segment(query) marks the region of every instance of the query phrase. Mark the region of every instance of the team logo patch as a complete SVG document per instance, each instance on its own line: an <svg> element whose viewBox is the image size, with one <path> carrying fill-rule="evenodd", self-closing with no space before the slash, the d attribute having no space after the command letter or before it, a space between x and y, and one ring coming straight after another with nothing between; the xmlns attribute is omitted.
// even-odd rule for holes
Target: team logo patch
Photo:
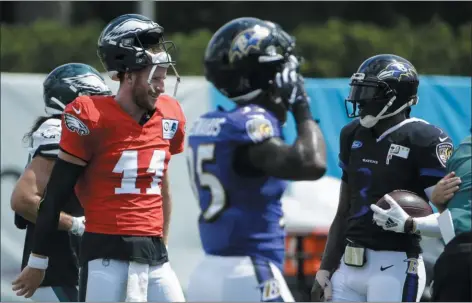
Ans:
<svg viewBox="0 0 472 303"><path fill-rule="evenodd" d="M229 61L232 62L236 59L240 58L249 53L251 49L259 50L261 42L270 35L270 29L256 25L256 26L243 31L234 38L229 52Z"/></svg>
<svg viewBox="0 0 472 303"><path fill-rule="evenodd" d="M409 155L410 148L395 144L391 144L391 145L388 152L386 160L386 165L389 165L390 160L395 156L398 157L405 159L407 159Z"/></svg>
<svg viewBox="0 0 472 303"><path fill-rule="evenodd" d="M67 128L68 129L72 132L76 132L78 134L82 136L88 135L90 132L87 126L78 118L70 114L66 113L64 113L64 121Z"/></svg>
<svg viewBox="0 0 472 303"><path fill-rule="evenodd" d="M449 142L442 142L444 143L439 143L436 147L436 154L438 159L442 165L442 166L446 167L446 163L447 161L450 157L453 151L453 144Z"/></svg>
<svg viewBox="0 0 472 303"><path fill-rule="evenodd" d="M247 121L246 124L246 130L249 137L255 142L259 142L263 141L263 140L274 136L274 130L271 122L265 118L254 118L252 119Z"/></svg>
<svg viewBox="0 0 472 303"><path fill-rule="evenodd" d="M409 274L417 275L418 271L418 260L415 258L410 258L403 261L408 263L408 267L406 273Z"/></svg>
<svg viewBox="0 0 472 303"><path fill-rule="evenodd" d="M45 138L43 139L48 139L59 138L61 134L61 130L60 126L58 127L51 127L44 130L40 133L41 137Z"/></svg>
<svg viewBox="0 0 472 303"><path fill-rule="evenodd" d="M162 122L163 135L163 139L172 139L175 135L176 131L177 132L179 121L172 119L163 119Z"/></svg>
<svg viewBox="0 0 472 303"><path fill-rule="evenodd" d="M99 76L91 73L86 74L73 77L64 78L61 80L68 84L69 84L70 89L75 92L89 91L93 94L95 93L97 94L102 92L109 91L109 89Z"/></svg>
<svg viewBox="0 0 472 303"><path fill-rule="evenodd" d="M263 302L267 301L271 301L281 297L280 289L280 285L278 281L275 279L271 279L264 282L262 288L262 300Z"/></svg>
<svg viewBox="0 0 472 303"><path fill-rule="evenodd" d="M363 143L360 141L357 140L353 142L351 148L353 149L357 149L361 147L362 147Z"/></svg>

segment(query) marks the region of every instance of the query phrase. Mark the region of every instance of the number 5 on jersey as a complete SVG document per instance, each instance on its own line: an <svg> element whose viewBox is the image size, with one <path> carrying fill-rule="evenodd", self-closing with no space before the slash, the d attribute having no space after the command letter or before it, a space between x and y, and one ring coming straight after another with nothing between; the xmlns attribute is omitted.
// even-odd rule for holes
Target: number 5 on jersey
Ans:
<svg viewBox="0 0 472 303"><path fill-rule="evenodd" d="M141 189L136 187L136 182L138 175L138 150L124 150L122 153L112 173L122 174L121 187L115 189L115 194L141 194ZM166 152L162 150L154 150L150 163L146 172L149 174L153 174L151 183L149 188L146 189L146 194L161 195L161 189L159 185L164 172Z"/></svg>
<svg viewBox="0 0 472 303"><path fill-rule="evenodd" d="M198 183L201 189L205 189L210 191L210 200L206 209L202 209L202 216L205 221L210 222L216 220L217 218L225 208L226 204L226 197L224 187L216 176L204 170L202 165L215 161L215 144L202 144L197 147L196 155L194 154L194 150L189 146L187 149L187 157L190 177L191 179L191 186L198 201L199 198ZM195 158L196 164L194 161Z"/></svg>

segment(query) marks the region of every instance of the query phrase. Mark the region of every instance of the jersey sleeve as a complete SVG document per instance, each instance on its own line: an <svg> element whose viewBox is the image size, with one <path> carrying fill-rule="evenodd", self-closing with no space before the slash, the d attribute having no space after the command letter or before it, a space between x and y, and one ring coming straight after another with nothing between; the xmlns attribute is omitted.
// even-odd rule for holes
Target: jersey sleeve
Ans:
<svg viewBox="0 0 472 303"><path fill-rule="evenodd" d="M251 144L257 144L274 137L281 137L281 128L280 123L276 117L271 113L261 108L255 107L244 107L232 116L233 132L232 136L235 141Z"/></svg>
<svg viewBox="0 0 472 303"><path fill-rule="evenodd" d="M178 101L176 101L177 106L179 109L179 115L178 120L177 129L173 138L171 139L170 144L170 152L172 155L181 153L184 149L185 136L186 130L186 118L184 113Z"/></svg>
<svg viewBox="0 0 472 303"><path fill-rule="evenodd" d="M420 181L429 198L430 194L426 189L434 187L438 181L446 175L446 164L452 153L454 148L452 141L446 133L440 129L430 125L422 131L422 138L419 138L413 143L417 145L416 160L419 169Z"/></svg>
<svg viewBox="0 0 472 303"><path fill-rule="evenodd" d="M92 101L88 102L80 97L69 104L65 108L62 120L62 132L60 144L60 149L87 162L91 159L94 147L94 134L96 136L99 113L92 105Z"/></svg>
<svg viewBox="0 0 472 303"><path fill-rule="evenodd" d="M343 127L340 134L340 149L338 157L338 164L342 171L342 178L341 178L344 182L348 182L347 175L347 169L349 165L350 154L352 146L354 142L354 138L355 132L359 124L358 120L354 120L348 124Z"/></svg>
<svg viewBox="0 0 472 303"><path fill-rule="evenodd" d="M32 133L31 140L31 145L29 149L29 153L31 158L38 156L54 159L57 157L59 150L59 146L61 135L61 119L50 118L42 123L36 131Z"/></svg>

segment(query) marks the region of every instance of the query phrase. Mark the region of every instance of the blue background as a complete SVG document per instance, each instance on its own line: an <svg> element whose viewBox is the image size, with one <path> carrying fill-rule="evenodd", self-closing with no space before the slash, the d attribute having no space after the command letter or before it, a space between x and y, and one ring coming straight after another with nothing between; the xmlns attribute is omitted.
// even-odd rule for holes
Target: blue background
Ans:
<svg viewBox="0 0 472 303"><path fill-rule="evenodd" d="M459 144L461 140L470 134L471 124L471 77L431 76L420 76L419 97L419 103L412 108L411 116L422 119L443 129L452 139L455 145ZM305 79L306 89L311 99L311 106L313 115L316 119L320 119L320 126L327 142L327 154L328 166L327 175L339 178L341 177L341 170L338 166L339 140L339 134L342 127L350 121L346 113L344 100L347 96L349 91L349 78L339 78L337 79ZM214 109L218 104L227 109L235 107L233 103L211 86L211 105ZM296 137L296 131L293 118L290 114L284 129L284 134L288 143L292 143Z"/></svg>

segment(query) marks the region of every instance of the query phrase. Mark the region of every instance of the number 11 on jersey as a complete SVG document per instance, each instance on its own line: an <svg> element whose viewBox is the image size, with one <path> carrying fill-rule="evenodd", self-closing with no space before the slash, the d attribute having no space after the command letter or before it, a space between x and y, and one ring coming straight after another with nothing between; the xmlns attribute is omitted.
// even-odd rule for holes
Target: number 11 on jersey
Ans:
<svg viewBox="0 0 472 303"><path fill-rule="evenodd" d="M197 147L196 155L190 145L187 149L187 161L189 169L190 178L190 182L196 198L199 200L199 196L198 183L201 189L205 189L210 191L210 200L206 209L202 209L202 216L205 221L210 222L216 220L227 204L225 190L219 179L211 173L203 169L203 164L214 162L215 160L215 144L202 144Z"/></svg>

